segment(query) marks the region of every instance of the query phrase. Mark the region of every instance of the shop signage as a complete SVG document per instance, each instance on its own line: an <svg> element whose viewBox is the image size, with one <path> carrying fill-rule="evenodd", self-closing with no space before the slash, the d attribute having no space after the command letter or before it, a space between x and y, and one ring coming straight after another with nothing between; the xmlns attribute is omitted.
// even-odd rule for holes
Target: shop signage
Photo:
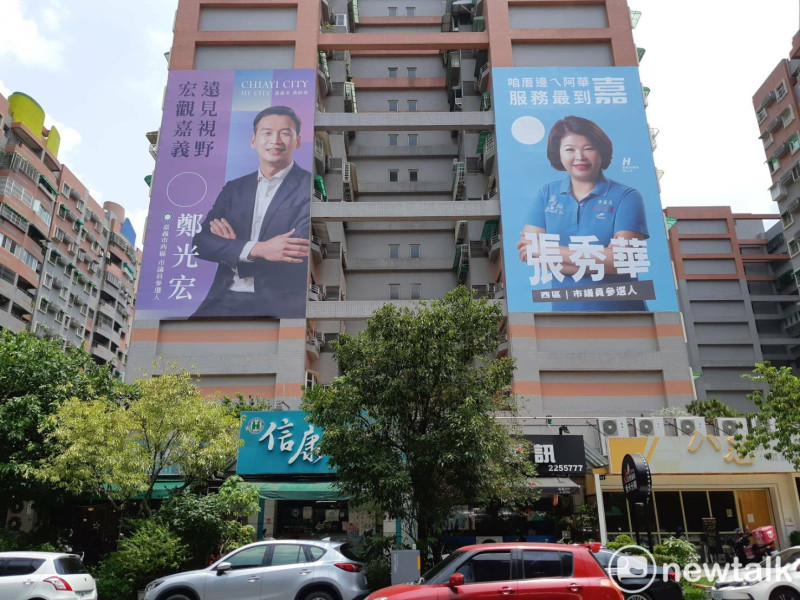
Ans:
<svg viewBox="0 0 800 600"><path fill-rule="evenodd" d="M542 476L549 475L584 475L586 471L586 462L583 435L528 435L523 437L532 443L530 459L536 466L538 475Z"/></svg>
<svg viewBox="0 0 800 600"><path fill-rule="evenodd" d="M785 473L795 471L790 462L775 454L770 460L766 459L762 450L757 450L752 456L740 457L734 447L735 441L732 436L707 435L696 432L692 436L682 435L678 436L623 438L608 438L610 473L621 473L623 456L630 453L641 453L646 459L652 473L664 474L675 473L689 474L694 473L743 473L776 472Z"/></svg>
<svg viewBox="0 0 800 600"><path fill-rule="evenodd" d="M319 453L318 449L322 434L322 430L305 420L306 413L302 411L243 411L243 420L239 435L243 443L239 450L237 464L237 473L249 475L262 474L330 474L327 457Z"/></svg>
<svg viewBox="0 0 800 600"><path fill-rule="evenodd" d="M628 501L634 503L648 500L652 489L651 475L649 466L643 455L639 454L627 454L623 457L622 464L622 480L623 490Z"/></svg>

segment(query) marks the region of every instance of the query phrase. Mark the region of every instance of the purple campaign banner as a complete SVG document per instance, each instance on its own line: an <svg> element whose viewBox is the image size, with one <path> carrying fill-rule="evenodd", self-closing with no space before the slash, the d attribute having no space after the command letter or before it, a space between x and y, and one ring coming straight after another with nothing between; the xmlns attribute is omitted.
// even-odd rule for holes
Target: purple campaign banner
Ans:
<svg viewBox="0 0 800 600"><path fill-rule="evenodd" d="M313 162L313 125L315 101L315 71L308 69L281 70L177 70L169 73L147 224L136 310L147 311L147 319L189 318L211 297L230 297L236 289L241 298L253 298L252 305L269 317L301 317L305 314L283 314L276 305L294 303L302 296L304 306L308 258L304 258L301 265L270 264L259 258L249 262L237 262L239 252L223 254L227 240L212 235L205 217L213 209L229 221L236 234L232 241L265 241L273 211L283 211L282 204L259 216L264 219L260 237L252 238L251 227L258 234L258 217L253 216L257 174L261 165L259 152L253 146L253 118L263 109L280 105L291 108L300 120L303 130L297 134L298 148L288 156L296 164L291 173L301 173L299 199L307 190L309 202L298 210L304 224L310 221L310 181ZM269 273L283 273L292 268L292 277L278 277L301 289L283 290L271 295L264 282ZM242 213L242 226L235 226L233 217L219 211L224 204ZM274 204L284 202L280 189L288 189L290 177L286 176L273 196ZM221 259L209 250L203 255L200 239L201 230ZM248 194L226 195L222 190L248 190ZM296 236L308 237L307 227L297 227ZM225 312L207 312L201 316L232 316ZM300 143L301 134L306 134L307 143ZM240 277L247 283L231 284Z"/></svg>

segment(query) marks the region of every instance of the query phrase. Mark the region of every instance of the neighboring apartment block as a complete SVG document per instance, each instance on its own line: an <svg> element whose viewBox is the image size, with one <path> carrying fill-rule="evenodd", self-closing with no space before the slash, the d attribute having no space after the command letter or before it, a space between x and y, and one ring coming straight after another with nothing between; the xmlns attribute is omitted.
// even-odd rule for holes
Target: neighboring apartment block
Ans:
<svg viewBox="0 0 800 600"><path fill-rule="evenodd" d="M763 223L777 220L777 215L732 213L729 207L668 207L664 214L674 222L669 232L670 248L676 274L680 304L688 340L689 355L699 401L717 398L741 412L753 411L753 405L745 396L757 386L740 376L751 372L755 363L769 360L773 365L795 367L800 345L785 316L798 301L797 285L792 274L790 259L780 223L775 223L766 231Z"/></svg>
<svg viewBox="0 0 800 600"><path fill-rule="evenodd" d="M181 0L177 11L169 69L177 70L314 69L317 74L315 123L303 123L303 145L313 144L314 188L311 206L311 251L305 319L165 319L150 311L137 311L130 357L132 368L146 367L159 357L198 368L204 393L242 393L298 407L303 385L328 382L339 373L328 343L343 332L357 333L376 309L388 302L412 306L463 284L507 307L502 239L517 240L520 232L501 230L500 194L513 189L499 178L491 79L493 67L636 67L643 52L634 46L631 13L625 1L607 0L595 3L511 1L263 0L248 3ZM676 310L649 312L510 312L501 327L506 340L499 351L518 360L514 389L522 415L638 415L695 399L680 313ZM545 182L530 180L531 194Z"/></svg>
<svg viewBox="0 0 800 600"><path fill-rule="evenodd" d="M16 331L26 330L63 340L65 346L85 346L98 363L111 364L119 374L125 371L129 332L132 323L135 288L141 254L135 247L135 234L122 206L108 201L101 206L92 198L85 185L57 158L60 140L57 128L44 128L45 113L35 100L21 93L14 93L8 99L0 97L0 247L0 327Z"/></svg>

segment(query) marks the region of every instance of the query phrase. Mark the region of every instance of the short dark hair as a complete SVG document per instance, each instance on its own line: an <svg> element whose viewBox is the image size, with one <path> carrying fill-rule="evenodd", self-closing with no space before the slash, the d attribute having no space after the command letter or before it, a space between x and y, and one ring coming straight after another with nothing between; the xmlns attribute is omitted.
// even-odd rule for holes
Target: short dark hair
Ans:
<svg viewBox="0 0 800 600"><path fill-rule="evenodd" d="M596 147L602 158L601 170L608 168L612 159L613 151L613 145L610 139L600 127L592 121L578 116L567 116L556 122L551 129L548 139L547 148L547 157L555 170L565 171L560 156L560 145L563 138L569 134L584 135Z"/></svg>
<svg viewBox="0 0 800 600"><path fill-rule="evenodd" d="M258 123L265 117L271 115L281 115L290 117L295 122L296 128L296 134L300 136L301 126L301 120L293 110L293 109L287 106L280 105L276 105L264 109L259 112L254 119L253 124L254 135L257 131Z"/></svg>

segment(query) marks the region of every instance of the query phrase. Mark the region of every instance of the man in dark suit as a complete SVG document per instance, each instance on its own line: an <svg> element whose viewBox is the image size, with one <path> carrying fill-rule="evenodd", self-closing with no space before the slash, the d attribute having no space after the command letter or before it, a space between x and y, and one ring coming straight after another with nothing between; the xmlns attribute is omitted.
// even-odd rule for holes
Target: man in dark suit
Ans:
<svg viewBox="0 0 800 600"><path fill-rule="evenodd" d="M259 170L226 183L194 238L199 259L218 263L215 279L206 297L193 316L209 317L230 316L262 316L276 318L303 318L305 314L309 246L311 174L294 163L292 156L301 143L301 121L290 107L273 106L261 111L255 118L251 145L259 157Z"/></svg>

